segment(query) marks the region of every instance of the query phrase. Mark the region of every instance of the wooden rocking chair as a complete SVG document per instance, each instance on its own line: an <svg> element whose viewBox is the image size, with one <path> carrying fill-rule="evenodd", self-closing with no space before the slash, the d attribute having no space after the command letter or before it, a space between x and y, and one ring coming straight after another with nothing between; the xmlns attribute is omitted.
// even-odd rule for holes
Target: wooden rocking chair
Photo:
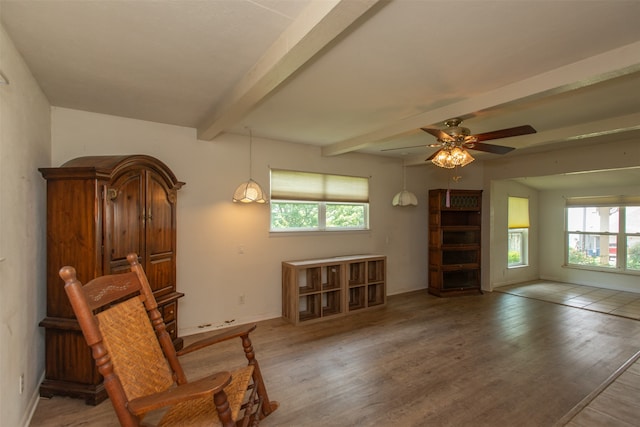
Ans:
<svg viewBox="0 0 640 427"><path fill-rule="evenodd" d="M146 275L135 254L129 254L127 258L131 266L131 272L98 277L83 286L77 279L75 268L67 266L62 268L59 274L65 282L65 289L99 371L104 378L104 385L122 426L141 426L144 415L161 408L168 408L157 426L254 426L278 407L278 403L269 400L249 335L257 325L242 326L226 330L220 334L192 344L176 352L152 293ZM248 365L229 372L219 372L199 380L188 382L177 356L236 337L240 337Z"/></svg>

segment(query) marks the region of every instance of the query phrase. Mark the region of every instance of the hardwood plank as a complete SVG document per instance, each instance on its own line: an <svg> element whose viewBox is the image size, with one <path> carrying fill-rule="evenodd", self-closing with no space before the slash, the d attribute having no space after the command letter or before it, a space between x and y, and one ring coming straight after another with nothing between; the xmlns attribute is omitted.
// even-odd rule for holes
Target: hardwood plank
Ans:
<svg viewBox="0 0 640 427"><path fill-rule="evenodd" d="M280 401L280 408L262 422L262 426L360 426L387 425L418 426L422 425L481 426L512 425L534 426L553 425L640 349L640 322L633 320L498 292L452 298L437 298L424 291L388 297L387 305L378 309L313 324L294 326L279 318L260 322L253 341L271 399ZM106 402L94 409L101 412L100 424L90 423L96 413L78 401L56 397L50 400L41 400L31 426L57 426L116 425L107 421L111 408ZM243 357L239 340L187 355L183 359L189 378L194 378L241 363ZM186 345L197 337L185 337Z"/></svg>
<svg viewBox="0 0 640 427"><path fill-rule="evenodd" d="M632 391L627 388L619 388L615 389L615 384L604 392L590 404L588 408L606 415L620 422L626 423L637 426L640 419L640 406L637 401L638 393L637 389L633 390L633 394L629 396L624 393Z"/></svg>
<svg viewBox="0 0 640 427"><path fill-rule="evenodd" d="M617 419L607 414L604 414L591 408L587 408L583 411L566 426L569 427L589 427L602 426L631 427L638 426L634 423L630 424Z"/></svg>

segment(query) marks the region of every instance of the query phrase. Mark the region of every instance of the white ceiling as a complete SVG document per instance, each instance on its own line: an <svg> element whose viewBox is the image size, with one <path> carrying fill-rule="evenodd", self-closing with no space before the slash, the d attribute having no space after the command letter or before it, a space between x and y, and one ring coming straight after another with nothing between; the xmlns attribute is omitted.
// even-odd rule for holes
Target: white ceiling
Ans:
<svg viewBox="0 0 640 427"><path fill-rule="evenodd" d="M545 176L516 178L514 180L530 187L542 190L561 190L604 187L605 188L615 188L624 185L630 186L640 184L640 167L633 167L631 168L623 168L612 170L589 171L588 173L569 173Z"/></svg>
<svg viewBox="0 0 640 427"><path fill-rule="evenodd" d="M200 139L213 139L222 132L246 134L249 126L255 136L322 146L325 156L355 151L405 157L409 162L420 163L435 150L425 146L435 139L419 127L441 127L445 118L462 117L473 134L531 124L539 133L493 142L518 148L509 156L583 141L592 144L596 138L637 137L640 127L640 1L454 0L127 0L117 1L95 0L0 0L0 18L52 105L197 128ZM492 153L476 156L491 159Z"/></svg>

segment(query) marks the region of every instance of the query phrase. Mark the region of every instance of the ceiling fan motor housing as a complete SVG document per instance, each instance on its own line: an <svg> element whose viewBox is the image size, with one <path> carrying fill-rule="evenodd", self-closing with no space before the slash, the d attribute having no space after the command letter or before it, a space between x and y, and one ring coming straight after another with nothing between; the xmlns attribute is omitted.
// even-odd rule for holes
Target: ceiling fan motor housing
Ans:
<svg viewBox="0 0 640 427"><path fill-rule="evenodd" d="M471 134L469 129L465 127L459 126L461 123L461 119L457 118L453 118L445 121L446 128L441 130L446 134L453 140L447 141L439 140L446 145L448 143L454 143L453 146L459 146L464 144L466 148L472 148L474 143L478 140Z"/></svg>

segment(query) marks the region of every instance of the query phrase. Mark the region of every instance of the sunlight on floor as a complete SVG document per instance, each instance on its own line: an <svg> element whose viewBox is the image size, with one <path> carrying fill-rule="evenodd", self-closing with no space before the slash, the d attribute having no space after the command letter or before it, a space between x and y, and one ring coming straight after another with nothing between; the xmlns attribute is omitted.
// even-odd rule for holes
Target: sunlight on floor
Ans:
<svg viewBox="0 0 640 427"><path fill-rule="evenodd" d="M633 319L640 320L640 293L629 292L612 290L594 287L551 282L536 282L532 283L518 284L495 288L494 291L551 302L564 305Z"/></svg>

